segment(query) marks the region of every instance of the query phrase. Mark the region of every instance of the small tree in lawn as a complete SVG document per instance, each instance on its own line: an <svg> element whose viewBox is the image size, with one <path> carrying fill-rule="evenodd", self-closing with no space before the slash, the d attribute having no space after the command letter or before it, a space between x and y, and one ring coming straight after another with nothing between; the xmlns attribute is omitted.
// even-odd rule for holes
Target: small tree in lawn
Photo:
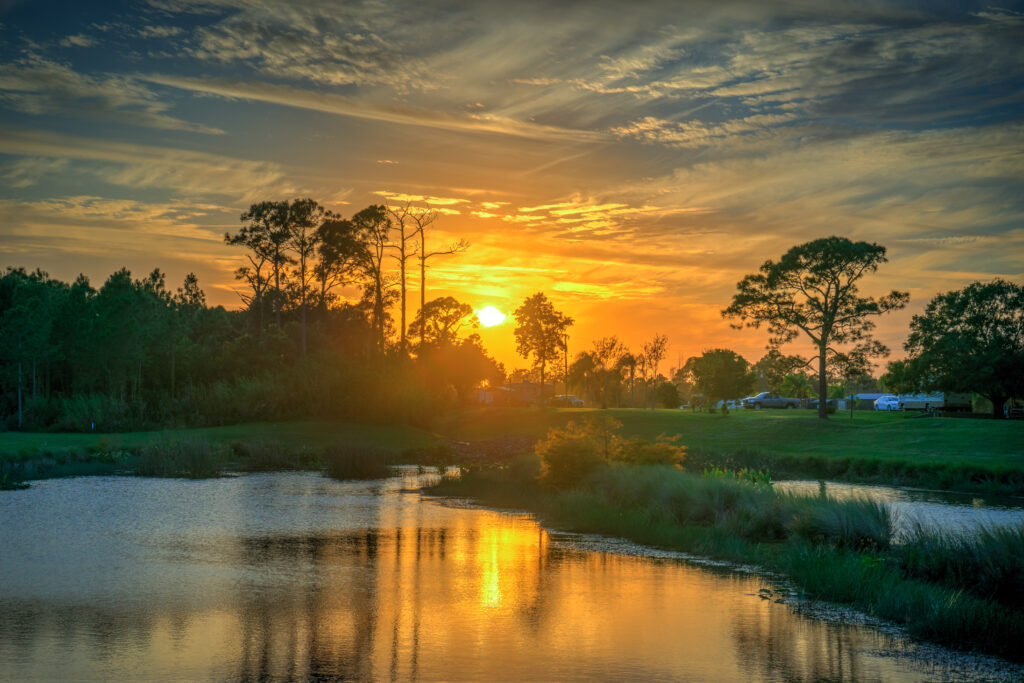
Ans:
<svg viewBox="0 0 1024 683"><path fill-rule="evenodd" d="M745 359L731 350L723 349L713 349L705 352L700 356L688 359L682 370L694 387L695 392L703 394L707 405L711 406L719 400L733 399L746 394L754 384L755 376L750 370L750 365Z"/></svg>
<svg viewBox="0 0 1024 683"><path fill-rule="evenodd" d="M553 305L542 292L528 298L514 313L517 325L514 331L518 352L524 359L534 358L534 366L540 370L541 394L542 399L546 367L559 357L563 342L563 336L573 320L554 309Z"/></svg>
<svg viewBox="0 0 1024 683"><path fill-rule="evenodd" d="M888 349L870 336L875 324L871 317L904 307L910 298L906 292L893 291L877 299L859 296L857 283L866 274L877 271L879 265L887 261L885 247L867 242L853 242L845 238L827 237L793 247L778 262L766 261L757 274L748 275L737 284L738 290L729 306L722 311L723 316L735 318L753 328L766 324L771 335L770 348L777 349L804 333L814 344L818 361L819 418L827 420L828 363L834 363L849 368L864 368L869 357L887 355ZM848 345L844 351L838 345Z"/></svg>
<svg viewBox="0 0 1024 683"><path fill-rule="evenodd" d="M1024 286L1001 280L986 283L976 282L962 289L938 295L928 305L923 314L913 316L911 324L911 333L904 346L912 356L905 364L889 369L894 380L912 378L924 389L948 391L975 392L992 401L994 418L1004 417L1002 408L1007 399L1024 396Z"/></svg>

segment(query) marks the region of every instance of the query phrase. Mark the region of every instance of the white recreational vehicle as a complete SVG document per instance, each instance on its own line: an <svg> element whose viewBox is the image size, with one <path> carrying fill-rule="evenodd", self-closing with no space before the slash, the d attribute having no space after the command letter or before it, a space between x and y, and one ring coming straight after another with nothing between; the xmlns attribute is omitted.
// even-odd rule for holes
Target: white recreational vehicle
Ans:
<svg viewBox="0 0 1024 683"><path fill-rule="evenodd" d="M900 410L909 410L932 411L936 410L951 411L972 411L972 395L967 393L937 392L939 393L932 393L899 394L898 398Z"/></svg>

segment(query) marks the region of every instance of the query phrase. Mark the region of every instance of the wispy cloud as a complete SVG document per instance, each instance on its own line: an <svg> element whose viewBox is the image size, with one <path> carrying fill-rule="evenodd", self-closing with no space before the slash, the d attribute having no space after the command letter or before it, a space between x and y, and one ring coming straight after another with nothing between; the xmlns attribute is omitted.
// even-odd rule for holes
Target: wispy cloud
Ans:
<svg viewBox="0 0 1024 683"><path fill-rule="evenodd" d="M167 115L170 105L158 99L154 93L131 78L117 75L89 76L76 71L66 64L30 52L15 61L0 65L0 104L31 115L58 115L88 118L145 127L215 134L224 133L219 129L186 121Z"/></svg>

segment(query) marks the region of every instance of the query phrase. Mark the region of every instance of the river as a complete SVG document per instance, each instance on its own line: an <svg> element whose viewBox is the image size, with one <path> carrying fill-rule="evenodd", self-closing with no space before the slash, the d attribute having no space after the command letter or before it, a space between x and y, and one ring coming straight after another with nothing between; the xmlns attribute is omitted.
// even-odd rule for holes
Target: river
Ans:
<svg viewBox="0 0 1024 683"><path fill-rule="evenodd" d="M433 500L418 492L418 478L411 473L374 482L337 482L312 473L273 473L194 481L121 477L51 479L0 497L0 680L352 680L883 681L952 680L957 672L936 665L911 644L873 627L809 618L791 606L758 596L760 589L777 587L777 580L754 573L714 569L668 553L647 553L600 539L548 533L532 517Z"/></svg>

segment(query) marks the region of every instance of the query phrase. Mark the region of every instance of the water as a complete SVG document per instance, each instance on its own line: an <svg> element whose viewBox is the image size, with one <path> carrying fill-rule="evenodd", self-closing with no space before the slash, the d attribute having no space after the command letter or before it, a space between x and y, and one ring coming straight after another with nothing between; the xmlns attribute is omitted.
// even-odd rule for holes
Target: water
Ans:
<svg viewBox="0 0 1024 683"><path fill-rule="evenodd" d="M824 494L837 500L854 499L870 500L884 503L893 513L894 530L897 541L919 528L929 531L943 531L967 535L983 527L992 528L1024 524L1024 500L1010 497L996 498L985 498L977 495L890 487L811 481L781 481L773 484L776 491L812 496Z"/></svg>
<svg viewBox="0 0 1024 683"><path fill-rule="evenodd" d="M105 477L48 480L0 496L0 680L275 680L319 678L357 680L921 681L942 679L945 674L908 656L902 642L871 628L808 619L755 593L773 582L757 575L709 570L665 553L654 557L615 552L617 544L547 533L529 516L440 503L420 496L413 475L374 482L337 482L309 473L279 473L198 481Z"/></svg>

